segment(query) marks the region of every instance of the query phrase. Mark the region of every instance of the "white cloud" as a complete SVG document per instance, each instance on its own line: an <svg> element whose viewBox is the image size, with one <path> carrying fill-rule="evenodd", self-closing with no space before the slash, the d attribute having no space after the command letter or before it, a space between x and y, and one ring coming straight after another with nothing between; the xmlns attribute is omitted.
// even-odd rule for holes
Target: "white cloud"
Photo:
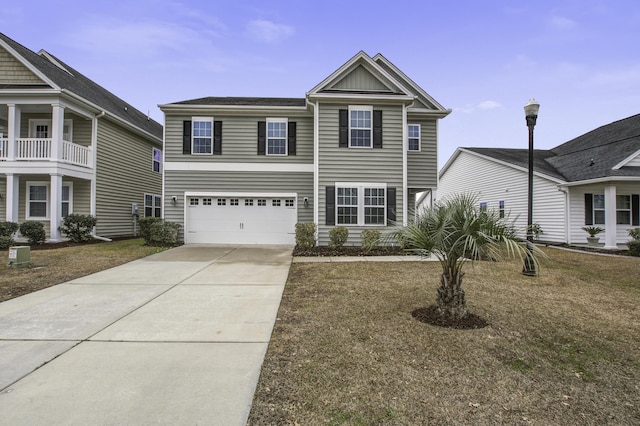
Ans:
<svg viewBox="0 0 640 426"><path fill-rule="evenodd" d="M566 30L571 29L577 26L577 22L568 18L558 16L554 16L550 18L549 22L552 27L556 29L562 30Z"/></svg>
<svg viewBox="0 0 640 426"><path fill-rule="evenodd" d="M474 105L468 104L463 107L457 107L453 109L458 112L467 113L472 113L478 110L490 110L500 108L503 106L499 102L491 100L487 100Z"/></svg>
<svg viewBox="0 0 640 426"><path fill-rule="evenodd" d="M482 102L477 105L478 109L485 110L500 108L502 105L499 103L495 101L491 100L487 100Z"/></svg>
<svg viewBox="0 0 640 426"><path fill-rule="evenodd" d="M287 38L294 34L294 28L290 26L282 24L277 24L271 21L265 20L254 20L247 23L245 34L250 38L257 41L269 43L274 43Z"/></svg>

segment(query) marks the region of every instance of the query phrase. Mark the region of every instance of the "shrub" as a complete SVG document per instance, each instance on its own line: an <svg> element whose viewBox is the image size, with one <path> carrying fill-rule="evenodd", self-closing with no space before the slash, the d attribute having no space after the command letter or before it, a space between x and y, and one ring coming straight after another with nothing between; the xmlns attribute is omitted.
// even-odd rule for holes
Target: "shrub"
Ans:
<svg viewBox="0 0 640 426"><path fill-rule="evenodd" d="M178 232L180 228L179 224L173 222L169 222L159 218L143 218L146 219L155 219L146 221L141 220L140 222L144 222L144 226L140 225L140 235L144 238L147 245L158 246L173 246L177 244Z"/></svg>
<svg viewBox="0 0 640 426"><path fill-rule="evenodd" d="M339 248L343 246L347 242L349 232L347 228L342 226L338 226L333 228L329 231L330 244L329 242L330 247Z"/></svg>
<svg viewBox="0 0 640 426"><path fill-rule="evenodd" d="M4 250L10 248L10 247L15 245L15 241L11 236L1 235L0 236L0 249Z"/></svg>
<svg viewBox="0 0 640 426"><path fill-rule="evenodd" d="M151 236L151 228L154 223L162 222L162 219L157 217L145 217L138 220L138 234L144 239L146 243L149 243Z"/></svg>
<svg viewBox="0 0 640 426"><path fill-rule="evenodd" d="M316 224L312 222L301 222L296 224L295 228L296 230L295 242L298 247L306 249L314 247L316 243L315 237L316 231Z"/></svg>
<svg viewBox="0 0 640 426"><path fill-rule="evenodd" d="M19 230L21 235L27 238L30 244L41 244L45 242L46 234L44 229L44 225L40 222L34 221L25 221L19 225Z"/></svg>
<svg viewBox="0 0 640 426"><path fill-rule="evenodd" d="M640 240L640 228L634 228L628 230L628 235L632 237L634 241L635 240Z"/></svg>
<svg viewBox="0 0 640 426"><path fill-rule="evenodd" d="M581 229L589 234L590 237L594 237L598 234L605 231L604 230L604 229L600 227L592 226L585 226L587 227L582 227Z"/></svg>
<svg viewBox="0 0 640 426"><path fill-rule="evenodd" d="M640 256L640 239L633 239L635 240L630 240L627 244L629 250L629 254L633 256Z"/></svg>
<svg viewBox="0 0 640 426"><path fill-rule="evenodd" d="M95 227L97 223L97 217L89 215L71 214L64 218L60 227L59 228L62 233L72 242L77 243L88 241L92 239L92 233L93 227Z"/></svg>
<svg viewBox="0 0 640 426"><path fill-rule="evenodd" d="M11 237L17 232L19 228L19 224L15 222L0 222L0 236Z"/></svg>
<svg viewBox="0 0 640 426"><path fill-rule="evenodd" d="M361 245L367 252L372 250L377 247L380 243L380 230L364 230L361 234L361 241L362 239Z"/></svg>

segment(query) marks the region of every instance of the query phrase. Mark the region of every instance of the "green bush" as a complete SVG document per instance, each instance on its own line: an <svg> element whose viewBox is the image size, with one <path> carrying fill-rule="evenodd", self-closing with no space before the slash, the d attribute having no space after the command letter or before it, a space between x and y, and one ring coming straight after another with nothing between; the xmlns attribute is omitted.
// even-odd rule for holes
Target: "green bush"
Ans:
<svg viewBox="0 0 640 426"><path fill-rule="evenodd" d="M0 236L0 249L4 250L10 248L10 247L15 245L15 241L11 236L1 235Z"/></svg>
<svg viewBox="0 0 640 426"><path fill-rule="evenodd" d="M347 228L342 226L338 226L333 228L329 232L329 237L330 239L329 246L335 248L339 248L343 246L346 242L348 238L349 232Z"/></svg>
<svg viewBox="0 0 640 426"><path fill-rule="evenodd" d="M89 215L71 214L64 218L60 227L59 228L62 234L66 236L71 241L77 243L88 241L92 239L92 233L93 227L95 227L97 223L97 217Z"/></svg>
<svg viewBox="0 0 640 426"><path fill-rule="evenodd" d="M138 219L138 232L139 236L143 238L145 242L149 243L151 236L151 228L153 224L161 222L163 219L156 217L146 217Z"/></svg>
<svg viewBox="0 0 640 426"><path fill-rule="evenodd" d="M0 222L0 236L11 237L17 232L19 228L19 224L15 222Z"/></svg>
<svg viewBox="0 0 640 426"><path fill-rule="evenodd" d="M301 222L296 224L295 228L296 230L295 242L298 247L306 249L314 247L316 243L315 237L316 231L316 224L312 222Z"/></svg>
<svg viewBox="0 0 640 426"><path fill-rule="evenodd" d="M147 245L158 246L175 246L177 243L178 234L180 227L179 223L169 222L159 218L143 218L146 219L157 219L155 220L144 221L144 232L143 230L143 226L141 225L140 235L144 238Z"/></svg>
<svg viewBox="0 0 640 426"><path fill-rule="evenodd" d="M372 250L376 248L380 243L380 230L364 230L361 234L361 241L362 239L361 245L367 252Z"/></svg>
<svg viewBox="0 0 640 426"><path fill-rule="evenodd" d="M628 230L628 235L632 237L634 241L635 240L640 240L640 228L634 228Z"/></svg>
<svg viewBox="0 0 640 426"><path fill-rule="evenodd" d="M46 237L46 233L44 229L44 225L40 222L36 221L25 221L19 225L19 230L21 235L27 238L30 244L41 244L45 242Z"/></svg>
<svg viewBox="0 0 640 426"><path fill-rule="evenodd" d="M634 256L640 256L640 239L633 239L635 240L630 240L627 244L629 250L629 254L633 255Z"/></svg>

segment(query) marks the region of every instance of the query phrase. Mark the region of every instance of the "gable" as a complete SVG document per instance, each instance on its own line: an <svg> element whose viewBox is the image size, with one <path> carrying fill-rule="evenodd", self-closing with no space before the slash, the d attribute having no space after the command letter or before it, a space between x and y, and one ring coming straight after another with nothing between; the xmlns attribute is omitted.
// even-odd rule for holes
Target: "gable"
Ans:
<svg viewBox="0 0 640 426"><path fill-rule="evenodd" d="M0 85L46 85L46 83L37 76L23 64L4 48L0 46Z"/></svg>
<svg viewBox="0 0 640 426"><path fill-rule="evenodd" d="M637 151L633 153L633 154L626 158L624 160L613 167L614 171L624 167L640 167L640 151Z"/></svg>
<svg viewBox="0 0 640 426"><path fill-rule="evenodd" d="M393 93L394 91L387 85L377 78L362 65L359 65L341 79L337 81L326 89L330 90L351 91L359 92L364 91L384 92Z"/></svg>

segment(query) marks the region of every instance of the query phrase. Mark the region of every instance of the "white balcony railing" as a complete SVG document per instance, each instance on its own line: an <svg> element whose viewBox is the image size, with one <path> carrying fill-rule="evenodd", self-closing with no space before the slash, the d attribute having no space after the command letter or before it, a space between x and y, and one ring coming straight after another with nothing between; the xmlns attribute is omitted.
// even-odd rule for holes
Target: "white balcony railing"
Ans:
<svg viewBox="0 0 640 426"><path fill-rule="evenodd" d="M91 167L92 156L90 147L81 146L67 141L62 141L62 146L58 153L54 158L52 147L52 139L48 138L20 138L15 140L15 147L14 158L9 158L9 147L10 141L5 138L0 138L0 160L33 161L59 161L85 167Z"/></svg>

